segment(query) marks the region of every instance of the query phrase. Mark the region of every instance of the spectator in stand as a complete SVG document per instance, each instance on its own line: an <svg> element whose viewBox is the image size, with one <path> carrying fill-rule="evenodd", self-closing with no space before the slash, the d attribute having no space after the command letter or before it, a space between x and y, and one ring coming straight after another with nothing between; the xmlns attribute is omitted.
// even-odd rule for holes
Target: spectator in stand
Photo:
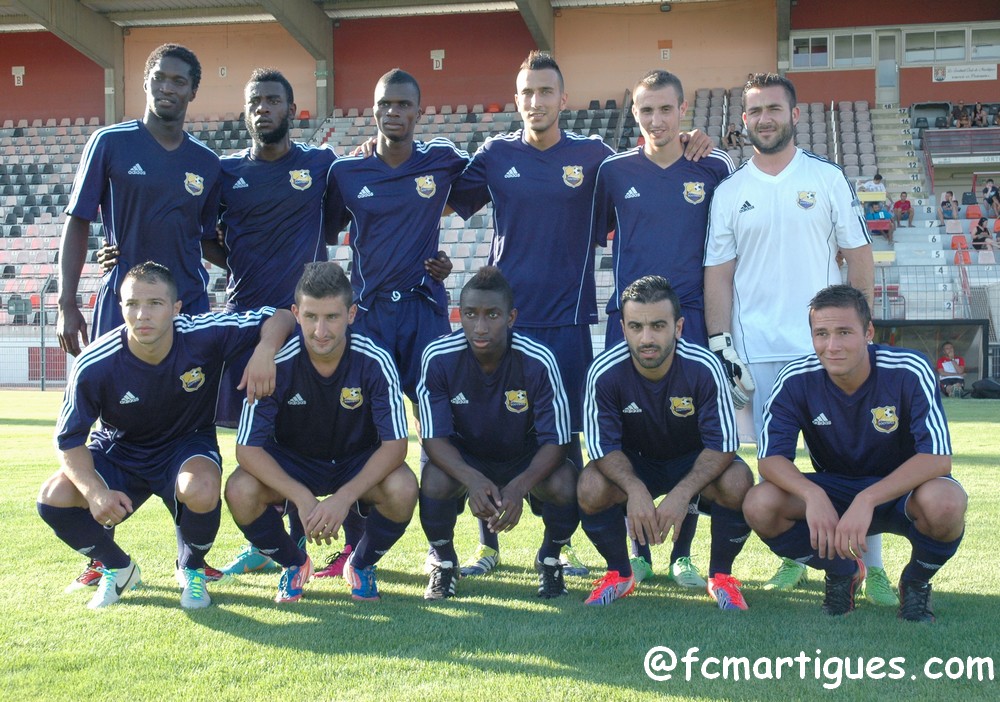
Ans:
<svg viewBox="0 0 1000 702"><path fill-rule="evenodd" d="M866 192L879 192L886 193L886 188L883 180L883 176L877 172L870 180L862 184L858 189L859 191ZM872 211L874 203L867 202L865 211L866 215Z"/></svg>
<svg viewBox="0 0 1000 702"><path fill-rule="evenodd" d="M937 361L936 368L941 390L946 396L962 398L966 396L964 388L965 362L963 357L955 355L954 345L950 342L943 342L941 349L941 356Z"/></svg>
<svg viewBox="0 0 1000 702"><path fill-rule="evenodd" d="M973 249L979 250L1000 249L1000 246L992 236L988 226L988 219L982 216L978 221L972 239L972 245Z"/></svg>
<svg viewBox="0 0 1000 702"><path fill-rule="evenodd" d="M730 123L724 140L727 149L741 149L744 145L744 138L741 130L737 128L735 124Z"/></svg>
<svg viewBox="0 0 1000 702"><path fill-rule="evenodd" d="M977 102L972 114L972 125L976 127L987 127L989 124L989 116L985 108L981 102Z"/></svg>
<svg viewBox="0 0 1000 702"><path fill-rule="evenodd" d="M872 209L865 214L865 219L871 221L888 221L889 228L882 231L872 231L871 234L884 234L889 244L893 246L894 240L894 232L895 226L892 215L888 211L884 210L882 202L872 202Z"/></svg>
<svg viewBox="0 0 1000 702"><path fill-rule="evenodd" d="M959 207L958 203L953 200L954 196L952 191L946 191L938 209L939 219L943 221L946 220L957 220Z"/></svg>
<svg viewBox="0 0 1000 702"><path fill-rule="evenodd" d="M913 227L914 208L909 200L905 191L901 193L899 200L894 203L892 210L893 219L896 227L902 226L901 222L905 218L909 227Z"/></svg>
<svg viewBox="0 0 1000 702"><path fill-rule="evenodd" d="M989 215L991 211L993 217L1000 217L1000 192L992 179L988 179L982 192L984 202L986 206L985 214Z"/></svg>
<svg viewBox="0 0 1000 702"><path fill-rule="evenodd" d="M965 106L963 101L960 100L957 105L953 106L951 113L951 126L959 128L966 128L971 126L971 119L969 115L968 110Z"/></svg>

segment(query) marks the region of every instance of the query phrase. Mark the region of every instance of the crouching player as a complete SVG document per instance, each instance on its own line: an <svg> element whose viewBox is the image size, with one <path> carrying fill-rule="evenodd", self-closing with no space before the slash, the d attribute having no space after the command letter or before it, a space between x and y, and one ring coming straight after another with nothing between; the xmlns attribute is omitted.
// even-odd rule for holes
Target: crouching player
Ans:
<svg viewBox="0 0 1000 702"><path fill-rule="evenodd" d="M580 476L578 491L583 529L607 562L608 571L585 602L590 605L606 605L633 592L635 583L626 546L626 519L628 536L641 543L661 544L672 528L674 541L690 508L711 515L711 548L707 591L721 609L747 609L738 580L731 576L732 565L750 532L739 510L754 480L748 466L735 455L738 439L728 379L713 352L681 339L683 324L678 297L664 277L648 275L630 284L622 293L621 308L625 341L606 350L592 363L587 377L584 402L585 433L590 461ZM666 495L657 506L653 499Z"/></svg>
<svg viewBox="0 0 1000 702"><path fill-rule="evenodd" d="M220 523L221 461L213 422L223 365L240 356L260 338L249 367L257 363L273 369L273 356L295 325L289 312L268 308L240 314L181 315L176 284L168 268L149 261L131 269L124 278L120 295L124 325L98 338L79 355L68 382L55 437L62 467L42 487L37 501L40 516L68 546L100 564L101 580L88 606L94 610L112 604L141 583L139 566L112 540L111 531L154 494L171 510L178 533L178 579L182 584L181 606L187 609L205 608L212 602L206 589L205 558L215 539ZM270 393L274 379L248 372L248 398Z"/></svg>
<svg viewBox="0 0 1000 702"><path fill-rule="evenodd" d="M951 476L950 437L935 374L924 358L916 352L872 344L874 329L865 294L847 285L835 285L820 291L810 302L809 320L815 353L788 364L780 373L764 411L758 470L766 480L752 489L743 504L747 521L775 553L826 572L825 612L840 616L854 609L856 590L866 575L862 557L868 535L888 532L906 537L912 545L911 559L899 579L900 618L911 621L933 622L930 579L957 550L963 534L967 495ZM793 463L800 431L816 472L803 475Z"/></svg>
<svg viewBox="0 0 1000 702"><path fill-rule="evenodd" d="M437 600L454 596L460 573L453 539L457 516L467 496L471 510L494 533L512 530L519 523L525 498L535 514L541 515L545 530L535 565L539 575L538 597L553 598L566 594L560 551L577 527L576 470L566 457L570 436L569 405L555 358L549 348L512 330L517 315L510 286L497 267L484 267L466 283L460 295L461 330L430 343L423 353L418 394L423 443L428 459L422 470L420 494L420 520L430 545L431 576L424 599Z"/></svg>
<svg viewBox="0 0 1000 702"><path fill-rule="evenodd" d="M379 600L374 565L403 535L417 502L416 477L404 462L407 449L407 425L399 376L390 355L368 337L348 331L355 314L350 283L340 266L332 262L308 263L296 289L292 311L300 328L278 352L274 395L243 407L237 438L236 455L239 466L226 482L226 501L239 528L252 544L283 567L275 602L297 601L313 572L307 553L292 540L273 505L292 502L297 508L306 536L315 543L332 543L351 509L368 511L364 533L343 570L355 600Z"/></svg>

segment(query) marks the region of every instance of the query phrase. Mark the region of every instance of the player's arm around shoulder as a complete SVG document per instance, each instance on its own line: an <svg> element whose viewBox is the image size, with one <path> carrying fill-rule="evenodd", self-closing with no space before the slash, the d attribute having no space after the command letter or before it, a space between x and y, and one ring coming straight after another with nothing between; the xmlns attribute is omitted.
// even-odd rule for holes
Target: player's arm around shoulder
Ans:
<svg viewBox="0 0 1000 702"><path fill-rule="evenodd" d="M261 325L260 338L244 370L238 389L245 389L248 402L253 403L256 398L267 397L274 393L276 378L275 357L296 327L295 319L289 310L278 309Z"/></svg>

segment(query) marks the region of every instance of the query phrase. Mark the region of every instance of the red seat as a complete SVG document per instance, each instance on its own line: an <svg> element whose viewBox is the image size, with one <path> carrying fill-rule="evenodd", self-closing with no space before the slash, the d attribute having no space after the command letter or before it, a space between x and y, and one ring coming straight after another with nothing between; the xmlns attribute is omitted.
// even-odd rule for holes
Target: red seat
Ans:
<svg viewBox="0 0 1000 702"><path fill-rule="evenodd" d="M452 323L459 323L461 320L460 313L460 309L457 307L451 309L449 321Z"/></svg>
<svg viewBox="0 0 1000 702"><path fill-rule="evenodd" d="M966 219L972 219L977 220L983 216L980 206L976 204L967 206L965 215Z"/></svg>
<svg viewBox="0 0 1000 702"><path fill-rule="evenodd" d="M970 248L967 240L964 234L952 236L951 245L951 250L961 250Z"/></svg>
<svg viewBox="0 0 1000 702"><path fill-rule="evenodd" d="M866 220L867 229L871 232L888 232L891 228L891 220Z"/></svg>

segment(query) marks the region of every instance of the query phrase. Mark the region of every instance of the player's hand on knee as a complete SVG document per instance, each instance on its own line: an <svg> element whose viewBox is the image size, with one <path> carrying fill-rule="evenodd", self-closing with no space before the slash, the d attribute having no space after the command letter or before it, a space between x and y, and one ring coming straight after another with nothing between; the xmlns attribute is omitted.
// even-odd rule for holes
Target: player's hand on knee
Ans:
<svg viewBox="0 0 1000 702"><path fill-rule="evenodd" d="M749 401L750 397L749 393L754 392L755 386L752 377L747 367L736 351L731 334L726 332L713 335L709 338L709 347L719 359L727 376L730 380L730 388L734 406L737 410L743 408Z"/></svg>
<svg viewBox="0 0 1000 702"><path fill-rule="evenodd" d="M873 514L873 509L861 503L856 499L840 518L836 530L836 545L837 555L843 558L855 558L862 557L867 549L866 541Z"/></svg>
<svg viewBox="0 0 1000 702"><path fill-rule="evenodd" d="M351 504L335 493L317 504L303 521L305 532L310 541L317 544L324 543L328 545L334 540L339 539L339 530L350 508Z"/></svg>
<svg viewBox="0 0 1000 702"><path fill-rule="evenodd" d="M470 509L477 518L487 520L500 517L502 509L502 493L491 481L483 477L468 486L468 498Z"/></svg>
<svg viewBox="0 0 1000 702"><path fill-rule="evenodd" d="M835 557L836 553L836 533L839 520L839 516L828 497L824 494L821 499L806 500L806 519L810 532L810 542L812 547L817 550L818 554L821 558Z"/></svg>
<svg viewBox="0 0 1000 702"><path fill-rule="evenodd" d="M518 524L523 512L524 495L512 490L508 491L506 488L500 491L502 496L499 516L491 517L488 521L488 527L492 532L497 533L511 530Z"/></svg>
<svg viewBox="0 0 1000 702"><path fill-rule="evenodd" d="M94 519L100 524L107 527L112 527L123 521L133 510L130 498L124 492L109 490L103 490L91 496L88 500L89 509Z"/></svg>
<svg viewBox="0 0 1000 702"><path fill-rule="evenodd" d="M628 529L629 537L637 541L642 545L662 543L662 533L658 523L657 512L652 499L647 490L644 494L629 494L626 506L626 515L628 522Z"/></svg>
<svg viewBox="0 0 1000 702"><path fill-rule="evenodd" d="M687 515L689 500L684 500L669 493L656 508L656 515L659 532L665 541L666 535L672 531L672 541L676 541L683 522Z"/></svg>

